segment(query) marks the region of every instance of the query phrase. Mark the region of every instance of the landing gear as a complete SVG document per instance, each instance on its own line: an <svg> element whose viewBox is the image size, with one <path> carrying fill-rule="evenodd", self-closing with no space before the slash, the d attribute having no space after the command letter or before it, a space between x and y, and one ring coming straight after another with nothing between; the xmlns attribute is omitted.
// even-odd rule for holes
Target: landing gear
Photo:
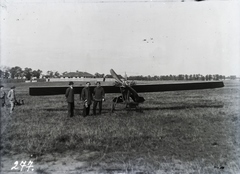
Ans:
<svg viewBox="0 0 240 174"><path fill-rule="evenodd" d="M113 113L115 109L117 103L123 103L123 99L122 96L118 96L120 97L116 97L112 100L111 107L111 112Z"/></svg>
<svg viewBox="0 0 240 174"><path fill-rule="evenodd" d="M129 86L126 85L120 86L120 91L122 95L118 97L116 97L112 100L111 107L111 112L113 113L115 109L117 103L125 104L125 109L127 110L131 110L129 109L135 108L137 112L138 111L142 112L142 110L139 105L139 103L142 103L146 100L143 97L139 96L135 90ZM132 99L131 101L129 100Z"/></svg>
<svg viewBox="0 0 240 174"><path fill-rule="evenodd" d="M117 103L124 104L125 104L125 109L127 110L131 110L132 108L136 109L137 112L142 112L142 111L141 107L140 107L138 102L133 102L135 101L131 102L126 100L124 101L122 97L123 96L118 96L120 97L116 97L112 100L111 107L111 112L112 114L115 110Z"/></svg>

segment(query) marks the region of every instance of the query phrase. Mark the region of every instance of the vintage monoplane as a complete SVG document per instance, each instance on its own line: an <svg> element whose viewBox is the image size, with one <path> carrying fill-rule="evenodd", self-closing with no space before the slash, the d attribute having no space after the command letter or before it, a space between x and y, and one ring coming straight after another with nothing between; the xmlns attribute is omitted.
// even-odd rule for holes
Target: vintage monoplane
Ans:
<svg viewBox="0 0 240 174"><path fill-rule="evenodd" d="M115 81L114 85L108 86L101 85L104 89L105 93L121 93L121 95L112 99L111 111L113 112L117 103L121 103L125 104L126 108L134 108L139 109L139 104L144 102L146 100L141 96L137 93L158 92L170 91L191 90L195 90L206 89L219 88L224 87L224 83L222 81L194 82L177 83L163 84L136 84L132 82L128 82L127 79L122 80L118 76L112 68L110 72ZM56 87L56 86L47 86L43 87L30 87L29 89L29 93L31 96L54 95L60 95L65 94L67 87L65 86L60 87L60 86ZM81 92L84 87L85 86L74 86L75 94L81 94ZM93 90L95 86L91 86L89 90Z"/></svg>

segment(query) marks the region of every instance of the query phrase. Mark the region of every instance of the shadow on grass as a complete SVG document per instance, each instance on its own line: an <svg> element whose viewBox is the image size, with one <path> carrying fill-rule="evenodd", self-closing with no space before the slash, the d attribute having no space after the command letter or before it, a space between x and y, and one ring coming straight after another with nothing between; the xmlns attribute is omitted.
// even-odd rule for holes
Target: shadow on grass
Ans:
<svg viewBox="0 0 240 174"><path fill-rule="evenodd" d="M224 105L223 104L219 104L211 105L213 104L208 105L204 104L194 104L196 105L191 105L173 106L166 107L162 106L150 107L144 107L146 106L141 107L141 111L147 110L145 111L154 110L182 110L186 109L201 108L223 108ZM59 111L66 111L67 113L67 108L47 108L43 110L45 110L50 112ZM124 108L120 109L121 108L118 108L114 110L117 111L125 111L123 110L130 111L134 111L137 109L135 108L127 108L129 109ZM102 114L109 113L111 112L110 109L106 108L103 108L102 110ZM82 113L83 109L75 109L74 111L77 113ZM97 110L98 112L98 109Z"/></svg>
<svg viewBox="0 0 240 174"><path fill-rule="evenodd" d="M142 107L142 110L180 110L185 109L200 108L223 108L224 105L190 105L186 106L178 106L162 107Z"/></svg>
<svg viewBox="0 0 240 174"><path fill-rule="evenodd" d="M42 109L44 110L52 112L55 111L67 111L67 108L45 108L47 109ZM82 109L75 109L75 111L80 111Z"/></svg>
<svg viewBox="0 0 240 174"><path fill-rule="evenodd" d="M67 114L67 108L45 108L47 109L42 109L49 112L66 112ZM83 109L74 109L74 115L83 115L82 112L83 114ZM106 108L107 109L102 109L101 115L107 114L110 113L110 109ZM93 116L92 111L92 107L90 110L90 116ZM96 111L97 114L95 115L99 115L98 112L98 108Z"/></svg>
<svg viewBox="0 0 240 174"><path fill-rule="evenodd" d="M122 109L118 108L114 110L114 112L127 111L135 111L139 112L155 110L183 110L188 109L205 108L222 108L225 106L222 104L218 104L220 105L192 105L176 106L162 107L160 106L152 107L148 107L144 106L139 108L141 109L131 108L124 108Z"/></svg>

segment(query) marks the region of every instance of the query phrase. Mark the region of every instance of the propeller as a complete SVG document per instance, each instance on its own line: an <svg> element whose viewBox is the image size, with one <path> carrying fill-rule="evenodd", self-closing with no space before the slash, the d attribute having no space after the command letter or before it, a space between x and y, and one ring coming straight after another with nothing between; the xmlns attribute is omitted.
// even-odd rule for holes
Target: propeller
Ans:
<svg viewBox="0 0 240 174"><path fill-rule="evenodd" d="M117 76L116 72L112 69L111 68L110 72L114 79L119 83L123 85L123 81Z"/></svg>
<svg viewBox="0 0 240 174"><path fill-rule="evenodd" d="M143 102L144 100L144 98L139 96L138 94L131 86L132 83L129 83L125 78L125 81L123 81L121 80L113 69L111 69L110 72L113 77L116 81L117 82L116 86L121 86L126 88L130 90L133 95L133 100L137 102Z"/></svg>

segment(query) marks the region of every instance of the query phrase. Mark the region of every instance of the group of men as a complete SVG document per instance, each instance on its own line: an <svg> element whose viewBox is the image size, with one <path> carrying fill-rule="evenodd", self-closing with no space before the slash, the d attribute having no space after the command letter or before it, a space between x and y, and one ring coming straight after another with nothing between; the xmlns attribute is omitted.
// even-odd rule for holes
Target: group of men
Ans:
<svg viewBox="0 0 240 174"><path fill-rule="evenodd" d="M10 90L6 96L6 94L3 88L5 87L2 85L0 86L1 90L0 93L0 97L1 107L5 107L6 105L6 98L8 98L10 105L10 113L12 113L13 112L16 100L15 91L15 86L12 86Z"/></svg>
<svg viewBox="0 0 240 174"><path fill-rule="evenodd" d="M93 115L96 115L96 110L98 104L99 106L99 113L97 114L101 114L102 108L102 102L105 101L105 93L103 87L101 87L101 83L99 82L96 83L97 86L96 86L92 92L90 89L90 82L86 82L86 84L84 88L82 89L80 97L80 100L83 101L83 116L85 117L89 115L90 113L90 108L93 101ZM68 105L68 115L69 117L73 117L74 115L74 91L73 87L74 83L73 82L69 82L69 88L67 88L65 95Z"/></svg>

